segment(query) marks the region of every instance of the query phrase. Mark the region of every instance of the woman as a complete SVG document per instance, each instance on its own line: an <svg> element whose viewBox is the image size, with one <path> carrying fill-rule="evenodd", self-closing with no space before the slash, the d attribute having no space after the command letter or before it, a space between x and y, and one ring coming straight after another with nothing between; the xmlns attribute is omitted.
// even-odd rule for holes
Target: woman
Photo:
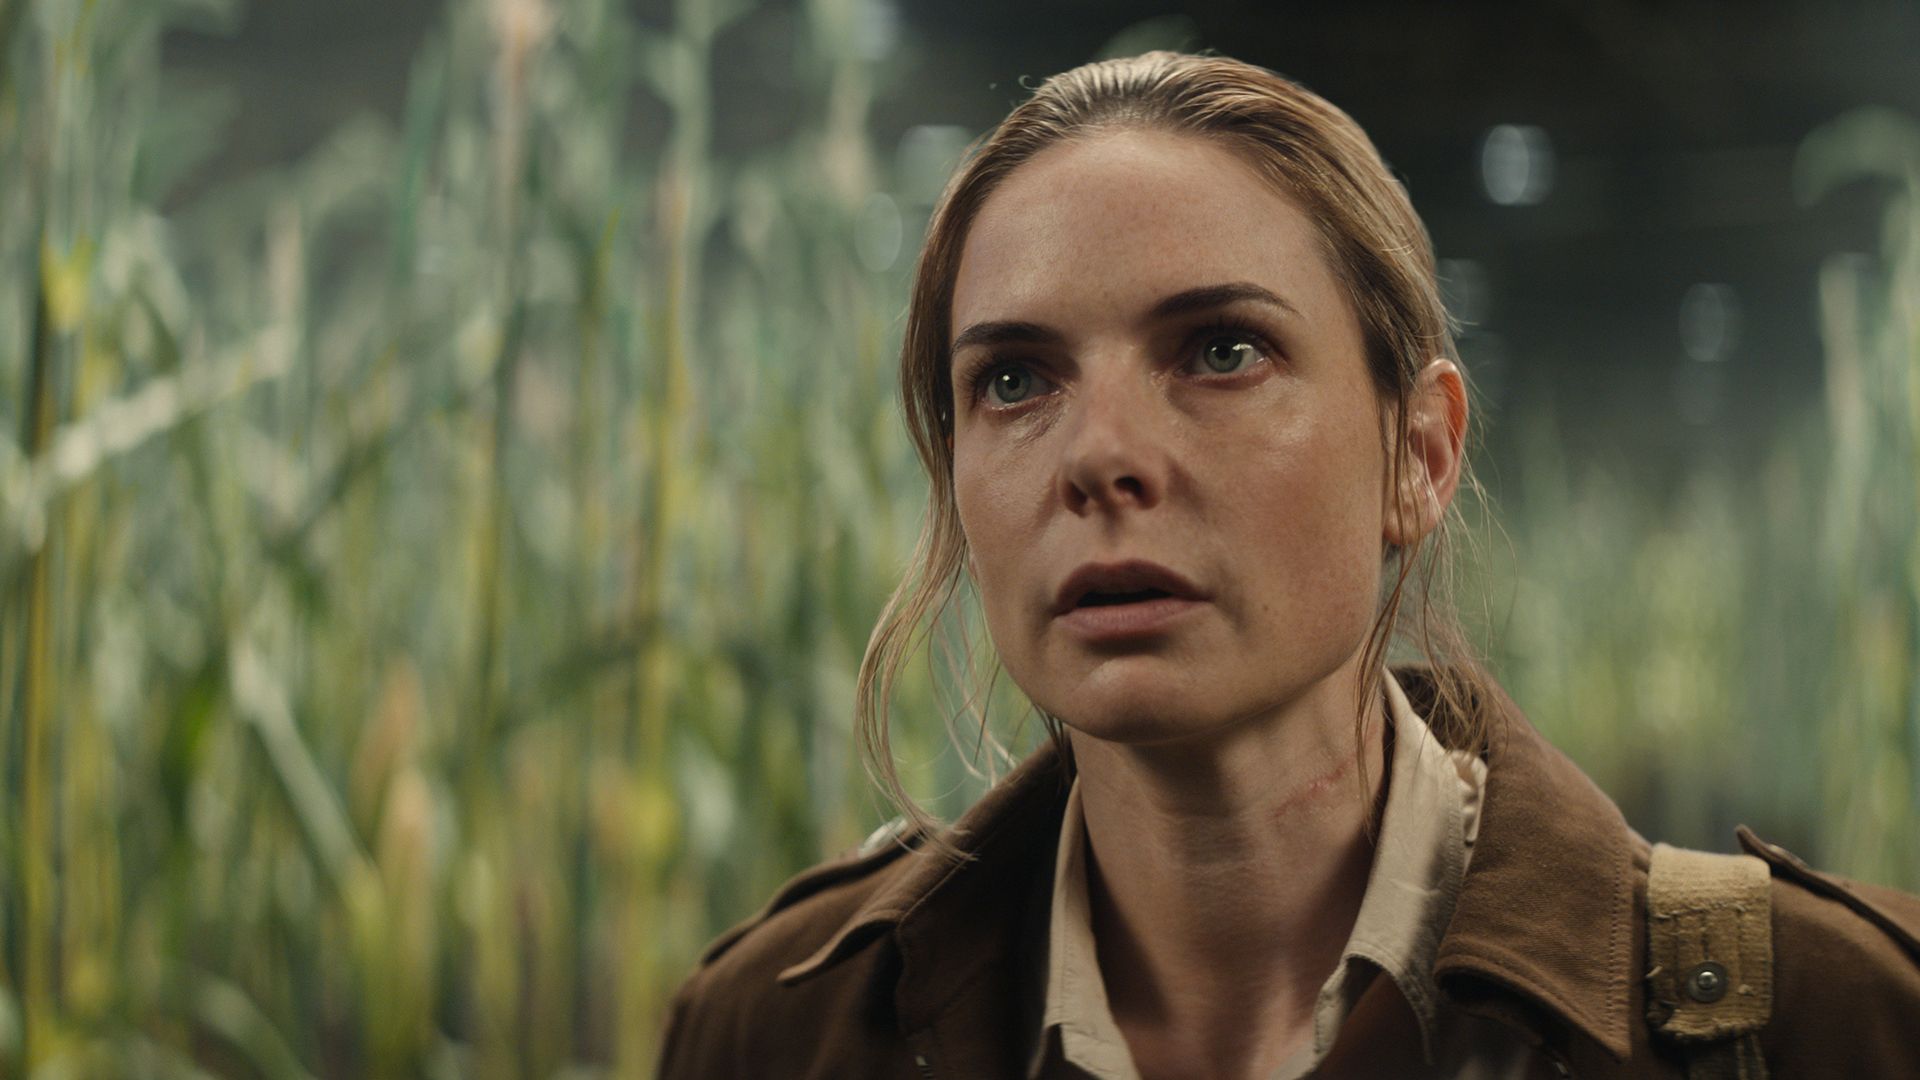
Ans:
<svg viewBox="0 0 1920 1080"><path fill-rule="evenodd" d="M1178 1077L1443 1076L1920 1075L1908 1029L1920 1018L1920 900L1820 875L1745 834L1758 859L1693 862L1635 836L1611 802L1537 734L1461 645L1456 625L1436 601L1399 627L1415 559L1438 544L1463 475L1468 399L1422 225L1362 131L1336 107L1267 71L1226 59L1159 52L1083 66L1049 80L985 139L948 185L918 268L901 365L908 420L933 487L918 568L883 615L862 668L863 728L874 765L910 824L792 880L761 913L715 942L675 1000L664 1049L664 1076ZM964 574L978 591L997 655L1054 736L946 831L901 792L887 748L886 703L893 672ZM1420 644L1431 663L1387 669L1383 657L1397 629Z"/></svg>

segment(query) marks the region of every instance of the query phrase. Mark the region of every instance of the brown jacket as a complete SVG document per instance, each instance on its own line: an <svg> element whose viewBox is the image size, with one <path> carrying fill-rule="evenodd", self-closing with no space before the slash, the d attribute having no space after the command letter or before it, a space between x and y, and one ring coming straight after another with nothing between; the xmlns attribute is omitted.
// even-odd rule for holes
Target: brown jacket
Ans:
<svg viewBox="0 0 1920 1080"><path fill-rule="evenodd" d="M804 872L783 886L762 911L714 941L672 1002L659 1075L666 1078L833 1077L1019 1077L1036 995L1026 958L1045 946L1046 913L1067 776L1050 745L1036 752L992 789L955 826L957 843L977 859L956 869L920 849L886 841ZM1680 1077L1685 1064L1646 1020L1648 843L1629 828L1613 803L1496 691L1479 707L1492 711L1487 781L1477 846L1434 966L1438 984L1459 1008L1511 1024L1538 1050L1540 1076ZM1920 1077L1920 898L1822 873L1742 828L1740 843L1773 867L1774 1005L1761 1041L1773 1077ZM1435 708L1430 677L1416 666L1393 671L1422 713Z"/></svg>

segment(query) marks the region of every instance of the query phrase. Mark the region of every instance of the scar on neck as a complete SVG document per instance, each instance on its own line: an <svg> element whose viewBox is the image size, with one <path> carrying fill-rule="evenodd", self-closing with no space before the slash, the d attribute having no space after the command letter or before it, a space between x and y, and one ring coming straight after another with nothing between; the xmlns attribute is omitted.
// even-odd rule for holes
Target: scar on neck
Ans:
<svg viewBox="0 0 1920 1080"><path fill-rule="evenodd" d="M1311 803L1316 802L1354 770L1367 743L1362 739L1353 751L1328 770L1294 791L1274 806L1270 813L1274 818L1283 818L1296 812Z"/></svg>

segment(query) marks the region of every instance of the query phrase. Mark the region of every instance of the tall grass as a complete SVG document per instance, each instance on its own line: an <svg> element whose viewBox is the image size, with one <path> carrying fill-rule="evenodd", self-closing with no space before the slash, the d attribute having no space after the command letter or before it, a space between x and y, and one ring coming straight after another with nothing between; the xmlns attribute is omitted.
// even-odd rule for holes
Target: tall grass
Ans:
<svg viewBox="0 0 1920 1080"><path fill-rule="evenodd" d="M0 429L0 782L0 1074L27 1076L630 1076L647 1072L666 994L710 935L747 912L793 869L856 842L882 815L851 755L852 677L873 619L909 553L923 497L891 382L907 265L953 140L924 129L896 153L868 135L867 109L890 91L852 0L806 0L790 73L801 121L780 146L721 160L710 73L747 5L680 3L666 29L635 22L616 0L460 0L415 60L401 123L352 122L292 166L187 195L177 186L218 138L219 101L186 96L157 62L162 28L234 18L219 0L15 0L0 14ZM1796 840L1843 869L1916 885L1916 582L1914 216L1869 260L1836 263L1825 281L1833 378L1828 400L1751 475L1703 472L1680 510L1652 504L1627 481L1556 461L1550 427L1506 473L1520 482L1504 518L1518 561L1494 572L1500 666L1519 700L1655 830L1710 840L1736 806L1767 805ZM902 683L900 747L913 787L953 814L981 789L941 723L967 688L922 671ZM1809 197L1877 135L1836 130L1809 150Z"/></svg>
<svg viewBox="0 0 1920 1080"><path fill-rule="evenodd" d="M1482 568L1497 665L1515 698L1619 800L1642 831L1679 842L1726 848L1733 825L1744 822L1840 871L1912 888L1920 885L1920 488L1920 128L1912 119L1872 109L1845 115L1809 134L1796 161L1795 181L1804 202L1815 203L1843 184L1871 184L1886 197L1879 251L1835 254L1822 266L1818 296L1826 358L1825 393L1771 436L1757 461L1704 452L1671 501L1653 500L1631 474L1567 460L1550 416L1514 416L1522 452L1500 467L1514 482L1499 516L1512 540L1511 557Z"/></svg>

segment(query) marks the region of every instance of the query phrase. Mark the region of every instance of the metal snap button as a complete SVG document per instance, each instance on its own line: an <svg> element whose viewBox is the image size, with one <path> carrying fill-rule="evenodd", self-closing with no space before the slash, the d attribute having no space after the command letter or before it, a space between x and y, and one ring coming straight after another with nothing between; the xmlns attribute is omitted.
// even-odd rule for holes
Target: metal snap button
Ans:
<svg viewBox="0 0 1920 1080"><path fill-rule="evenodd" d="M1704 962L1688 969L1683 980L1683 988L1688 997L1699 1003L1714 1003L1726 995L1729 980L1726 970L1722 965L1712 962Z"/></svg>

